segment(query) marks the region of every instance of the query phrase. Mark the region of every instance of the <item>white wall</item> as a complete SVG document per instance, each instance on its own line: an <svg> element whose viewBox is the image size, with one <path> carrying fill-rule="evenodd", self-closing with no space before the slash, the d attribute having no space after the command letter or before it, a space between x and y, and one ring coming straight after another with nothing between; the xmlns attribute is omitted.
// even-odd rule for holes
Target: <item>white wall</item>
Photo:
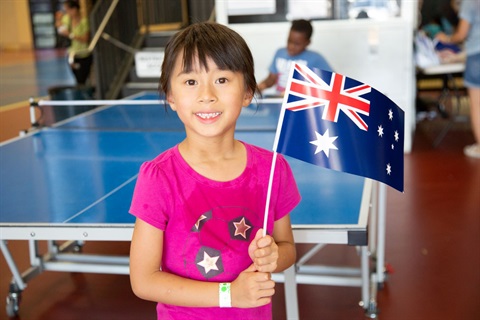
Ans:
<svg viewBox="0 0 480 320"><path fill-rule="evenodd" d="M413 131L415 127L415 74L413 58L413 23L414 7L403 7L403 11L412 12L407 17L395 18L383 21L367 19L355 20L339 20L317 21L313 22L314 31L311 44L309 48L322 53L332 66L336 72L369 84L387 96L405 111L405 152L411 152ZM254 57L257 81L261 81L268 73L268 67L276 49L286 45L290 22L280 22L278 23L231 24L229 26L243 36L250 48ZM227 22L221 2L217 9L217 21L223 23ZM407 4L404 0L401 5Z"/></svg>
<svg viewBox="0 0 480 320"><path fill-rule="evenodd" d="M415 122L415 106L414 102L415 74L413 58L413 43L411 27L404 20L395 19L386 21L358 20L346 20L326 21L314 23L315 33L312 40L311 48L322 52L337 72L370 85L386 95L405 111L405 152L411 152L412 138Z"/></svg>

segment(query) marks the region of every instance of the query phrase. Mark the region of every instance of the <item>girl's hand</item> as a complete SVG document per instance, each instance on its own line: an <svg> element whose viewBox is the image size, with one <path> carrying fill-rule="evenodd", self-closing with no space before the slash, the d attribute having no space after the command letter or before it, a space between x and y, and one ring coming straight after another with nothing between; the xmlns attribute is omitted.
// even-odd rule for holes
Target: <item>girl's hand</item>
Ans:
<svg viewBox="0 0 480 320"><path fill-rule="evenodd" d="M278 250L278 246L274 240L271 236L267 235L263 238L263 229L259 229L257 232L255 237L248 248L248 252L257 271L264 272L274 272L277 268L277 263L279 255Z"/></svg>
<svg viewBox="0 0 480 320"><path fill-rule="evenodd" d="M275 292L274 285L275 287L275 282L271 278L270 273L258 272L255 266L252 264L245 270L241 272L237 278L231 284L231 299L232 307L245 308L259 307L267 304L271 302L271 298Z"/></svg>

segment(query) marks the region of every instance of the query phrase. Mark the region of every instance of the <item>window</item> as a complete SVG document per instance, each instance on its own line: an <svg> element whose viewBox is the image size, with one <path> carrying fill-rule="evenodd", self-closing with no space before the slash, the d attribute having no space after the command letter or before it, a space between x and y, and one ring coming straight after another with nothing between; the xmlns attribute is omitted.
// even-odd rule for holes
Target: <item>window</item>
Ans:
<svg viewBox="0 0 480 320"><path fill-rule="evenodd" d="M227 0L228 23L249 23L268 22L289 21L297 19L318 20L359 19L363 18L380 19L386 19L399 16L401 0L260 0Z"/></svg>

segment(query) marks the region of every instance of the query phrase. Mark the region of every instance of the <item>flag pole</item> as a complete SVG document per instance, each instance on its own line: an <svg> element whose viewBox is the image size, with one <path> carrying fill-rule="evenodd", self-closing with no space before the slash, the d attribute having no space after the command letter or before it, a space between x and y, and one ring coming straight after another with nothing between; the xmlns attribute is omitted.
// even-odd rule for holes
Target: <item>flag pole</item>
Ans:
<svg viewBox="0 0 480 320"><path fill-rule="evenodd" d="M272 160L271 169L270 173L268 186L267 190L267 194L265 210L264 216L263 231L263 236L266 236L268 218L269 208L271 196L271 191L273 183L273 179L274 175L275 167L277 157L277 153L278 152L274 151Z"/></svg>
<svg viewBox="0 0 480 320"><path fill-rule="evenodd" d="M285 111L285 107L288 100L288 96L287 89L289 89L291 84L292 78L295 68L295 63L291 63L289 75L285 93L283 98L283 102L278 122L274 141L273 150L273 155L270 174L269 179L267 191L266 203L265 207L263 229L263 236L266 236L267 231L268 217L271 198L271 192L272 188L276 162L277 158L277 152L278 142L283 122Z"/></svg>

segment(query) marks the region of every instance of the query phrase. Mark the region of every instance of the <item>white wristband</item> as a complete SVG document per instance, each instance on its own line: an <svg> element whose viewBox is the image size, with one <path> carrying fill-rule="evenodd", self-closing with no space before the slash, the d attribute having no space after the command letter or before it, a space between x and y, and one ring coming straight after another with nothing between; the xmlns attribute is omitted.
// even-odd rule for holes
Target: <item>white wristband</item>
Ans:
<svg viewBox="0 0 480 320"><path fill-rule="evenodd" d="M231 284L229 283L219 283L219 307L222 308L230 308L231 306Z"/></svg>

